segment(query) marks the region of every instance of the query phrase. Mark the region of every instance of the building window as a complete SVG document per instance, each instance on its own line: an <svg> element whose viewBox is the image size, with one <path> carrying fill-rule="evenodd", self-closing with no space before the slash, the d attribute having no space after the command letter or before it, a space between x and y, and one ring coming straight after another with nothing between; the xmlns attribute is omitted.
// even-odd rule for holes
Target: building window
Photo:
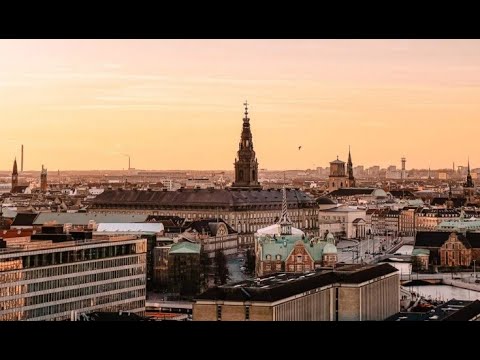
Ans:
<svg viewBox="0 0 480 360"><path fill-rule="evenodd" d="M281 260L281 255L277 254L276 256L276 260Z"/></svg>
<svg viewBox="0 0 480 360"><path fill-rule="evenodd" d="M250 310L249 306L246 306L245 309L245 320L249 320L250 318Z"/></svg>
<svg viewBox="0 0 480 360"><path fill-rule="evenodd" d="M217 305L217 321L221 321L222 315L222 307L221 305Z"/></svg>
<svg viewBox="0 0 480 360"><path fill-rule="evenodd" d="M303 256L301 255L297 255L296 260L297 263L302 263L303 261Z"/></svg>
<svg viewBox="0 0 480 360"><path fill-rule="evenodd" d="M271 255L269 254L266 255L266 260L271 260Z"/></svg>
<svg viewBox="0 0 480 360"><path fill-rule="evenodd" d="M281 264L276 264L276 269L277 271L281 271Z"/></svg>

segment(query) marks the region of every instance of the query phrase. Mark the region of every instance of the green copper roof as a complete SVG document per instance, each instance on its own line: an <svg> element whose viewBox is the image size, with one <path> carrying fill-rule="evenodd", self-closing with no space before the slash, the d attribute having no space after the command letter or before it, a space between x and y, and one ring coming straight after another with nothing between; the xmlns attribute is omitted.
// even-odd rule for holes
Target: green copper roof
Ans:
<svg viewBox="0 0 480 360"><path fill-rule="evenodd" d="M310 241L308 240L303 241L301 237L295 236L284 236L286 237L275 240L265 240L263 239L259 241L262 247L262 256L264 261L267 257L267 255L270 255L272 260L276 260L276 256L280 255L281 261L285 261L288 256L292 251L297 241L302 241L307 251L313 259L315 261L321 261L323 254L323 249L327 243L325 241L321 241L317 243L313 243L313 246L310 245Z"/></svg>
<svg viewBox="0 0 480 360"><path fill-rule="evenodd" d="M187 242L183 242L172 245L169 254L199 254L200 252L201 246L202 245L193 243Z"/></svg>
<svg viewBox="0 0 480 360"><path fill-rule="evenodd" d="M428 255L430 254L430 250L426 249L414 249L412 252L412 256L423 255Z"/></svg>

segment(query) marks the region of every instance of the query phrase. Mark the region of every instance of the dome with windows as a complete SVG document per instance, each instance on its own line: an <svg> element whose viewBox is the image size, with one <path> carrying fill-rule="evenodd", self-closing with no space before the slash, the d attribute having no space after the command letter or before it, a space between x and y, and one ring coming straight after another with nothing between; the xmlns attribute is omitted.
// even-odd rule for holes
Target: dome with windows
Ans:
<svg viewBox="0 0 480 360"><path fill-rule="evenodd" d="M337 254L337 249L335 245L332 244L334 243L327 243L323 249L323 253L324 255L329 254Z"/></svg>

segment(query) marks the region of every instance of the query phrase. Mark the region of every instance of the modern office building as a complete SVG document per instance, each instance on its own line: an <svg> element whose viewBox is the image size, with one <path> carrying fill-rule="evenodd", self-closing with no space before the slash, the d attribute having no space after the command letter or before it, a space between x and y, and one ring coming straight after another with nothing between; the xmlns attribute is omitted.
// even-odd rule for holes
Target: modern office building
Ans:
<svg viewBox="0 0 480 360"><path fill-rule="evenodd" d="M122 310L144 315L146 295L146 240L131 236L113 236L103 240L91 240L54 242L46 240L31 240L9 244L8 239L0 242L0 320L65 320L76 318L79 314L100 311L114 312Z"/></svg>

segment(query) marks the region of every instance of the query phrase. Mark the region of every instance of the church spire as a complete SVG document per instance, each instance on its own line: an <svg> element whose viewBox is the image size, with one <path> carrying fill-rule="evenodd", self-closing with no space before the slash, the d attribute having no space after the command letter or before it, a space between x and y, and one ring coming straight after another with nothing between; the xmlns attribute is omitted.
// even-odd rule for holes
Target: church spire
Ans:
<svg viewBox="0 0 480 360"><path fill-rule="evenodd" d="M282 212L281 217L279 221L279 223L281 227L281 235L291 235L292 233L292 223L290 219L289 220L288 211L287 201L286 188L284 183L282 190Z"/></svg>
<svg viewBox="0 0 480 360"><path fill-rule="evenodd" d="M13 167L12 175L18 175L18 171L16 158L15 156Z"/></svg>
<svg viewBox="0 0 480 360"><path fill-rule="evenodd" d="M355 187L355 179L353 173L353 165L351 157L350 144L349 146L349 151L348 156L347 169L348 177L349 187Z"/></svg>
<svg viewBox="0 0 480 360"><path fill-rule="evenodd" d="M16 159L15 157L14 161L12 174L11 183L12 190L16 187L18 186L18 171Z"/></svg>
<svg viewBox="0 0 480 360"><path fill-rule="evenodd" d="M468 157L467 173L467 177L465 187L469 188L473 188L474 186L474 185L471 174L470 167L469 159Z"/></svg>
<svg viewBox="0 0 480 360"><path fill-rule="evenodd" d="M246 100L244 104L245 107L242 130L237 157L234 164L235 168L235 180L231 188L252 188L261 189L261 186L258 181L258 163L253 146L252 136L248 114L248 103Z"/></svg>

